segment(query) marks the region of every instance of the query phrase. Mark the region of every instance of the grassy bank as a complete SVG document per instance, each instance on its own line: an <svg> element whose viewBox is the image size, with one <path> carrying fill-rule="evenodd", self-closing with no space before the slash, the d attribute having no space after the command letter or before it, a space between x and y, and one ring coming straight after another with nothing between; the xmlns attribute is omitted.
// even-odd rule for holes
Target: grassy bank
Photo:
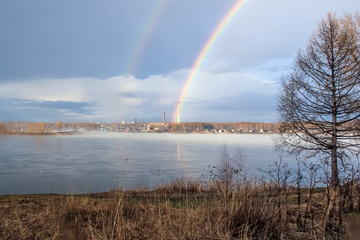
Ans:
<svg viewBox="0 0 360 240"><path fill-rule="evenodd" d="M277 194L276 186L269 184L243 184L238 188L226 192L224 185L214 184L209 185L199 181L181 179L169 184L150 191L113 191L104 193L80 195L18 195L0 196L0 239L351 239L356 234L353 230L357 227L356 223L358 219L356 210L346 212L340 228L329 229L325 231L322 227L324 208L327 198L326 188L317 188L309 195L310 189L302 188L299 200L297 189L289 187Z"/></svg>

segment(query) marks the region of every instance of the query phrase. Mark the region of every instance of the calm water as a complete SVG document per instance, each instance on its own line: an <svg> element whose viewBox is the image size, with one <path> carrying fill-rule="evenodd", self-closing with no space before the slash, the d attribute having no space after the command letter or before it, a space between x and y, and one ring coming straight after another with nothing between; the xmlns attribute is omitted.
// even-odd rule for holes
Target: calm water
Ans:
<svg viewBox="0 0 360 240"><path fill-rule="evenodd" d="M238 146L242 148L246 161L246 166L250 173L255 173L258 168L264 168L279 157L273 149L273 143L270 135L242 134L233 135L219 134L160 134L138 133L90 133L82 135L60 136L0 136L0 194L55 193L74 193L99 192L117 188L134 188L139 185L151 188L160 183L180 177L198 177L202 174L207 174L209 166L216 165L225 146L230 150Z"/></svg>

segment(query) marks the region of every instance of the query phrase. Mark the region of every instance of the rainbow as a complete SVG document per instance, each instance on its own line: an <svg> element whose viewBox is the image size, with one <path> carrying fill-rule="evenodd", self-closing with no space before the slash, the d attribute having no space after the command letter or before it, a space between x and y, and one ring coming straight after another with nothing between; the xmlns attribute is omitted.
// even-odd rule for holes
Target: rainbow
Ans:
<svg viewBox="0 0 360 240"><path fill-rule="evenodd" d="M178 118L178 114L181 109L184 100L195 77L197 72L206 56L224 29L242 6L248 1L246 0L238 0L231 8L224 17L212 33L206 43L197 57L187 77L180 94L177 107L175 109L173 116L173 122L180 122L180 119Z"/></svg>
<svg viewBox="0 0 360 240"><path fill-rule="evenodd" d="M135 45L134 50L130 55L130 57L128 63L125 68L125 73L130 74L134 74L134 72L142 56L147 44L149 41L153 32L165 9L167 5L168 0L158 0L153 9L149 17L146 25L145 25L141 35Z"/></svg>

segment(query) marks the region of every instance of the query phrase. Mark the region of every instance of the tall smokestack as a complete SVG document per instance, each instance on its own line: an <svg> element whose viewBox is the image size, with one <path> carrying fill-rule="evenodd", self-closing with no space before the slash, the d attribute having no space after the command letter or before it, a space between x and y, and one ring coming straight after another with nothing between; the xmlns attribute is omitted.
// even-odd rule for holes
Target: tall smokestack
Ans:
<svg viewBox="0 0 360 240"><path fill-rule="evenodd" d="M180 107L181 103L179 100L178 105L178 116L177 123L180 123Z"/></svg>
<svg viewBox="0 0 360 240"><path fill-rule="evenodd" d="M163 110L163 124L165 127L165 110Z"/></svg>

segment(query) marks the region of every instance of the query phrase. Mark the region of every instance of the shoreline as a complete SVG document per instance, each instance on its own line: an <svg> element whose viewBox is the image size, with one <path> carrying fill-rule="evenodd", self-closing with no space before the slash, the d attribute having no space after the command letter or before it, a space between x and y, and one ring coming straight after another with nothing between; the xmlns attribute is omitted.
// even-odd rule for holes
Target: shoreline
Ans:
<svg viewBox="0 0 360 240"><path fill-rule="evenodd" d="M219 133L215 132L192 132L170 131L164 131L160 132L154 131L118 131L120 132L114 131L86 131L84 132L73 132L45 133L32 133L18 132L4 133L0 133L0 137L2 135L16 135L37 136L56 136L61 135L59 136L70 135L80 135L88 133L122 133L149 134L186 134L207 135L270 135L279 134L275 132L223 132Z"/></svg>

